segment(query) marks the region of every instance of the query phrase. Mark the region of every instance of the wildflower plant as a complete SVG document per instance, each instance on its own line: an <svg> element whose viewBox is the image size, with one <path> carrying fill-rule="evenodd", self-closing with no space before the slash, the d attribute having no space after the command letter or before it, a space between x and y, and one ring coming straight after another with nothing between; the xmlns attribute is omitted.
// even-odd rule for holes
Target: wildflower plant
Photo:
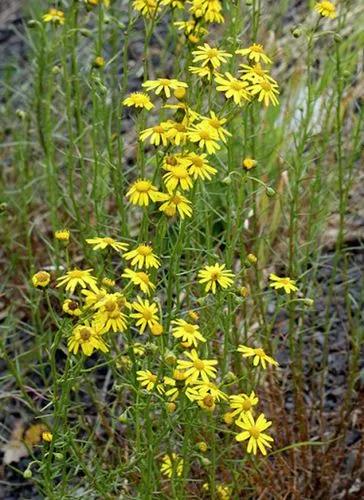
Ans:
<svg viewBox="0 0 364 500"><path fill-rule="evenodd" d="M22 170L18 180L33 203L44 202L49 229L42 237L38 218L33 231L24 231L28 265L25 289L33 328L34 354L44 389L35 402L9 354L6 358L25 403L37 417L47 418L48 430L41 458L36 458L41 493L51 498L79 495L79 474L85 491L102 498L121 496L127 498L188 498L204 494L211 498L245 498L255 485L255 475L292 447L310 444L305 417L302 332L316 277L310 259L319 255L318 237L330 193L338 192L343 212L348 191L345 183L340 101L343 94L343 49L337 41L335 47L336 66L329 60L316 71L321 85L315 84L311 73L316 41L328 38L320 23L337 23L331 29L341 31L344 16L332 2L315 2L303 27L307 68L291 73L283 67L290 46L270 37L262 21L270 17L259 2L205 0L89 1L60 3L41 12L34 8L35 23L28 32L34 54L34 121L26 119L17 137L17 157ZM297 421L284 435L276 395L287 379L291 380ZM326 125L335 117L337 130L316 132L312 123L319 86L328 92L322 108ZM329 147L336 147L339 175L322 173ZM41 173L34 183L29 168L41 162ZM356 117L353 150L357 151L360 119ZM32 215L25 202L20 224ZM304 91L293 88L303 74ZM289 355L289 366L280 361ZM77 482L69 471L77 470ZM281 376L290 369L293 377Z"/></svg>

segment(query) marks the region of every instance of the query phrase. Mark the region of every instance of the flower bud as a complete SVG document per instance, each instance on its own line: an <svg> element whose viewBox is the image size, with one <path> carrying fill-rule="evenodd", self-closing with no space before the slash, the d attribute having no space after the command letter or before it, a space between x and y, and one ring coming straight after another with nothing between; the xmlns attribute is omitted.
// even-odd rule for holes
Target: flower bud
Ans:
<svg viewBox="0 0 364 500"><path fill-rule="evenodd" d="M310 298L305 298L304 300L304 304L309 307L312 307L314 304L314 300Z"/></svg>
<svg viewBox="0 0 364 500"><path fill-rule="evenodd" d="M56 452L54 454L55 458L59 460L63 460L64 459L64 455L62 453Z"/></svg>
<svg viewBox="0 0 364 500"><path fill-rule="evenodd" d="M227 425L232 425L234 421L234 419L231 412L226 412L228 413L225 413L223 417L224 421Z"/></svg>
<svg viewBox="0 0 364 500"><path fill-rule="evenodd" d="M179 100L183 100L185 98L186 94L186 89L182 87L174 90L174 96Z"/></svg>
<svg viewBox="0 0 364 500"><path fill-rule="evenodd" d="M168 402L166 405L166 409L168 413L173 413L176 409L177 407L175 403L173 402Z"/></svg>
<svg viewBox="0 0 364 500"><path fill-rule="evenodd" d="M205 453L208 449L208 447L206 443L202 441L197 443L197 448L203 453Z"/></svg>
<svg viewBox="0 0 364 500"><path fill-rule="evenodd" d="M274 189L268 186L266 189L266 195L269 197L274 197L276 193Z"/></svg>
<svg viewBox="0 0 364 500"><path fill-rule="evenodd" d="M123 412L123 413L119 415L118 420L120 423L125 424L128 422L128 417L126 411Z"/></svg>
<svg viewBox="0 0 364 500"><path fill-rule="evenodd" d="M30 468L28 467L23 473L23 477L26 479L30 479L32 476L32 472Z"/></svg>
<svg viewBox="0 0 364 500"><path fill-rule="evenodd" d="M207 467L211 465L211 461L206 457L200 457L201 462L203 466Z"/></svg>
<svg viewBox="0 0 364 500"><path fill-rule="evenodd" d="M96 68L101 68L105 66L105 60L102 56L98 56L94 59L93 63L93 67Z"/></svg>
<svg viewBox="0 0 364 500"><path fill-rule="evenodd" d="M252 255L251 253L247 255L247 259L250 263L254 265L255 264L257 263L257 258L253 253Z"/></svg>
<svg viewBox="0 0 364 500"><path fill-rule="evenodd" d="M164 361L169 365L173 365L176 363L177 359L175 355L172 351L167 350L166 354L165 352Z"/></svg>
<svg viewBox="0 0 364 500"><path fill-rule="evenodd" d="M157 322L153 324L150 329L153 336L158 336L162 335L163 331L163 326L159 323Z"/></svg>
<svg viewBox="0 0 364 500"><path fill-rule="evenodd" d="M297 27L292 28L291 32L293 37L295 38L299 38L302 34L302 29L300 25L296 26Z"/></svg>
<svg viewBox="0 0 364 500"><path fill-rule="evenodd" d="M240 288L239 292L242 297L246 298L249 294L249 289L246 287L244 286Z"/></svg>

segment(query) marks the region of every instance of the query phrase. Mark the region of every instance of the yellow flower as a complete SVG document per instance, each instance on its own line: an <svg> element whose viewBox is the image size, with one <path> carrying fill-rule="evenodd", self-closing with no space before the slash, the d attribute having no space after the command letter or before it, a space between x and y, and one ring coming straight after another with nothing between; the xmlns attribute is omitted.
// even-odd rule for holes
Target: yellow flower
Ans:
<svg viewBox="0 0 364 500"><path fill-rule="evenodd" d="M81 288L86 288L88 287L95 292L98 292L97 279L89 273L94 269L81 270L77 269L70 270L72 271L67 271L65 275L58 278L59 284L58 282L57 287L66 285L66 291L73 294L77 286L81 286Z"/></svg>
<svg viewBox="0 0 364 500"><path fill-rule="evenodd" d="M169 166L168 171L163 177L167 190L172 194L179 186L183 190L188 190L193 187L193 183L188 171L187 167L180 163L175 166Z"/></svg>
<svg viewBox="0 0 364 500"><path fill-rule="evenodd" d="M239 345L237 351L243 353L243 357L254 357L253 362L253 366L258 366L260 362L264 370L266 367L266 363L270 364L274 366L278 366L278 363L274 359L267 355L262 348L251 348L243 345Z"/></svg>
<svg viewBox="0 0 364 500"><path fill-rule="evenodd" d="M181 370L185 370L186 384L193 384L197 382L201 378L205 382L209 382L209 378L216 378L216 368L213 366L218 364L217 360L210 360L200 359L195 349L190 352L185 352L185 354L189 359L189 361L185 360L178 360L177 369Z"/></svg>
<svg viewBox="0 0 364 500"><path fill-rule="evenodd" d="M200 148L205 148L209 154L214 154L218 150L220 150L220 146L217 141L219 140L219 136L216 130L212 127L206 126L206 123L200 123L192 126L189 130L189 138L191 142L196 142Z"/></svg>
<svg viewBox="0 0 364 500"><path fill-rule="evenodd" d="M171 217L175 216L177 212L183 220L186 216L191 217L192 213L191 202L178 191L175 193L160 193L158 201L164 203L160 206L159 210L163 212L167 216Z"/></svg>
<svg viewBox="0 0 364 500"><path fill-rule="evenodd" d="M90 290L82 290L81 292L85 297L85 307L87 308L94 307L92 308L97 308L99 302L103 299L104 299L107 294L107 292L105 289L101 288L102 289L97 289L96 291Z"/></svg>
<svg viewBox="0 0 364 500"><path fill-rule="evenodd" d="M215 175L217 172L217 170L209 164L207 159L207 155L202 153L198 155L194 153L189 153L185 156L189 163L189 172L195 180L198 178L211 180L211 176Z"/></svg>
<svg viewBox="0 0 364 500"><path fill-rule="evenodd" d="M197 47L198 50L193 51L192 54L194 56L193 63L199 63L203 66L211 65L215 71L217 69L221 66L221 63L227 62L227 58L232 57L232 55L226 52L210 46L210 45L206 43L202 46Z"/></svg>
<svg viewBox="0 0 364 500"><path fill-rule="evenodd" d="M47 442L51 442L53 438L53 437L52 433L48 431L46 431L42 433L42 439Z"/></svg>
<svg viewBox="0 0 364 500"><path fill-rule="evenodd" d="M141 385L143 387L148 391L152 391L156 385L157 380L157 376L154 374L149 370L141 370L137 371L137 379Z"/></svg>
<svg viewBox="0 0 364 500"><path fill-rule="evenodd" d="M249 60L253 60L254 62L258 63L262 60L264 63L268 64L272 63L271 59L264 53L264 49L263 45L259 44L252 44L252 45L245 49L240 49L236 50L236 54L244 56L245 55L247 56Z"/></svg>
<svg viewBox="0 0 364 500"><path fill-rule="evenodd" d="M225 129L224 130L223 126L227 121L228 120L224 118L220 118L212 111L210 111L210 117L207 117L203 119L202 123L206 123L209 126L216 130L220 139L225 143L226 141L226 137L233 135Z"/></svg>
<svg viewBox="0 0 364 500"><path fill-rule="evenodd" d="M127 260L131 260L131 265L136 267L140 269L144 267L148 269L151 267L156 268L160 267L160 262L157 256L153 253L153 249L151 246L142 244L136 248L124 254L124 258Z"/></svg>
<svg viewBox="0 0 364 500"><path fill-rule="evenodd" d="M248 82L240 80L234 77L230 73L226 72L224 77L220 75L215 77L215 82L219 85L217 85L216 89L224 93L227 99L233 98L235 104L240 105L245 101L250 100L250 95L248 89Z"/></svg>
<svg viewBox="0 0 364 500"><path fill-rule="evenodd" d="M268 106L270 102L275 106L278 105L279 102L276 96L279 95L278 85L275 83L267 81L262 79L263 80L258 81L249 87L248 89L252 96L258 95L258 101L261 102L263 101L265 106Z"/></svg>
<svg viewBox="0 0 364 500"><path fill-rule="evenodd" d="M269 277L269 278L272 282L269 286L277 290L283 288L286 294L289 294L298 290L298 288L296 285L296 281L288 277L279 277L272 273L271 273Z"/></svg>
<svg viewBox="0 0 364 500"><path fill-rule="evenodd" d="M166 98L171 98L171 89L175 90L179 88L188 88L187 83L180 81L176 79L171 79L162 78L155 80L148 80L141 85L148 91L154 91L156 95L163 93Z"/></svg>
<svg viewBox="0 0 364 500"><path fill-rule="evenodd" d="M184 123L169 121L169 128L167 134L166 134L171 143L177 146L183 145L186 141L188 136L187 131L187 127Z"/></svg>
<svg viewBox="0 0 364 500"><path fill-rule="evenodd" d="M98 57L95 57L92 64L94 68L103 68L105 65L105 61L104 57L100 56L96 56Z"/></svg>
<svg viewBox="0 0 364 500"><path fill-rule="evenodd" d="M212 23L216 22L217 23L221 23L225 21L221 13L222 7L220 0L192 0L192 5L190 9L191 13L197 18L203 17L206 22Z"/></svg>
<svg viewBox="0 0 364 500"><path fill-rule="evenodd" d="M127 317L124 311L126 307L130 308L130 304L126 300L124 296L120 293L116 293L112 294L106 294L106 296L94 306L98 310L94 316L94 321L98 326L101 334L108 333L111 329L114 333L126 331L127 326Z"/></svg>
<svg viewBox="0 0 364 500"><path fill-rule="evenodd" d="M67 229L61 229L63 230L59 230L55 231L54 236L57 240L68 242L70 237L70 231Z"/></svg>
<svg viewBox="0 0 364 500"><path fill-rule="evenodd" d="M230 407L232 410L231 415L235 417L240 415L246 412L251 412L253 406L257 405L259 401L253 390L249 396L243 393L236 395L229 396L230 403Z"/></svg>
<svg viewBox="0 0 364 500"><path fill-rule="evenodd" d="M324 17L327 17L333 19L337 17L335 5L331 2L326 0L318 2L314 5L314 10L320 14Z"/></svg>
<svg viewBox="0 0 364 500"><path fill-rule="evenodd" d="M150 100L149 96L147 94L140 92L135 92L133 93L132 93L127 97L123 100L123 104L129 107L144 108L148 110L148 111L152 109L154 106Z"/></svg>
<svg viewBox="0 0 364 500"><path fill-rule="evenodd" d="M267 454L266 448L271 448L270 442L272 442L273 438L263 432L264 431L271 426L272 422L267 421L263 413L255 420L250 412L247 412L241 415L241 420L236 421L236 423L243 431L236 436L236 440L240 442L249 439L247 448L247 452L256 455L258 447L263 455Z"/></svg>
<svg viewBox="0 0 364 500"><path fill-rule="evenodd" d="M161 122L160 124L143 130L140 134L140 141L144 141L149 138L150 143L153 145L158 146L161 144L165 147L168 143L168 132L171 125L167 122Z"/></svg>
<svg viewBox="0 0 364 500"><path fill-rule="evenodd" d="M139 179L133 183L126 195L130 200L131 204L142 206L148 206L150 201L155 202L158 196L158 190L149 180L145 179Z"/></svg>
<svg viewBox="0 0 364 500"><path fill-rule="evenodd" d="M257 163L256 160L249 157L248 157L243 160L242 165L246 170L249 170L255 167Z"/></svg>
<svg viewBox="0 0 364 500"><path fill-rule="evenodd" d="M149 277L146 273L142 272L137 272L131 269L126 268L121 276L130 280L133 284L138 285L141 291L149 295L155 289L155 285L151 282Z"/></svg>
<svg viewBox="0 0 364 500"><path fill-rule="evenodd" d="M34 287L41 287L43 288L47 286L50 282L51 275L48 272L44 271L39 271L32 276L32 283Z"/></svg>
<svg viewBox="0 0 364 500"><path fill-rule="evenodd" d="M162 464L160 469L162 474L170 478L175 475L179 477L183 474L183 459L176 454L175 452L170 455L164 455L162 460Z"/></svg>
<svg viewBox="0 0 364 500"><path fill-rule="evenodd" d="M203 269L199 271L198 275L199 279L199 283L206 284L205 289L206 294L211 290L213 294L216 294L217 284L221 286L221 288L225 289L232 285L233 281L234 275L230 270L225 270L225 264L220 265L217 263L212 266L207 265Z"/></svg>
<svg viewBox="0 0 364 500"><path fill-rule="evenodd" d="M189 68L188 68L191 73L196 75L200 77L201 78L206 78L210 81L213 74L213 70L209 67L206 66L202 67L189 66Z"/></svg>
<svg viewBox="0 0 364 500"><path fill-rule="evenodd" d="M195 400L196 394L204 396L211 395L214 399L218 401L223 400L227 400L228 396L222 391L221 391L217 385L210 381L206 382L207 381L199 381L191 387L186 388L186 393L187 397L191 400Z"/></svg>
<svg viewBox="0 0 364 500"><path fill-rule="evenodd" d="M109 247L113 248L116 251L123 251L127 250L128 246L128 244L120 242L117 241L109 237L96 237L94 238L86 239L86 242L91 245L93 245L93 250L103 250Z"/></svg>
<svg viewBox="0 0 364 500"><path fill-rule="evenodd" d="M199 43L200 37L208 33L208 30L204 28L193 19L190 19L186 21L180 21L172 23L177 27L178 30L183 31L186 37L193 43Z"/></svg>
<svg viewBox="0 0 364 500"><path fill-rule="evenodd" d="M131 317L136 319L136 325L139 329L140 333L144 333L147 326L152 327L154 323L159 322L158 313L158 308L157 304L153 302L150 304L148 299L143 300L139 295L137 298L137 302L132 302L132 308L138 312L130 314L130 318Z"/></svg>
<svg viewBox="0 0 364 500"><path fill-rule="evenodd" d="M204 338L200 332L199 326L194 324L189 323L182 319L179 319L171 322L177 326L172 329L172 334L176 339L180 339L180 341L187 345L185 347L190 347L192 346L197 347L198 341L202 342L206 342L205 336Z"/></svg>
<svg viewBox="0 0 364 500"><path fill-rule="evenodd" d="M107 352L108 348L102 339L99 326L95 323L91 324L86 321L85 324L79 325L74 328L71 336L68 340L68 350L76 355L80 347L85 356L91 356L94 350L94 349L99 350L103 352Z"/></svg>
<svg viewBox="0 0 364 500"><path fill-rule="evenodd" d="M66 299L63 303L62 308L63 311L69 315L78 317L82 314L82 310L80 308L78 303L77 302L70 299Z"/></svg>
<svg viewBox="0 0 364 500"><path fill-rule="evenodd" d="M155 17L159 9L159 0L134 0L133 4L133 8L141 13L143 16L151 18Z"/></svg>
<svg viewBox="0 0 364 500"><path fill-rule="evenodd" d="M43 21L47 23L51 22L57 25L63 25L65 21L64 11L58 10L54 8L50 8L47 13L42 16Z"/></svg>
<svg viewBox="0 0 364 500"><path fill-rule="evenodd" d="M133 353L138 356L142 357L145 355L146 349L144 345L140 343L137 342L132 345L132 347Z"/></svg>
<svg viewBox="0 0 364 500"><path fill-rule="evenodd" d="M271 82L276 83L274 79L270 76L267 70L263 70L259 62L252 66L244 64L240 64L241 70L238 71L243 73L242 80L246 80L252 83L256 83L257 81L266 80Z"/></svg>

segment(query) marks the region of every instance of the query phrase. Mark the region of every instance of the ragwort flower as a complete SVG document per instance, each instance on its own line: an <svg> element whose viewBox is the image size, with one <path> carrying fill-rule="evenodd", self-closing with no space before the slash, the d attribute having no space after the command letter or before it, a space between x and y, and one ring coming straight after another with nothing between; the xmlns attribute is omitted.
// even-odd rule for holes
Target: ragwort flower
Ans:
<svg viewBox="0 0 364 500"><path fill-rule="evenodd" d="M100 327L95 323L90 324L87 320L84 324L76 326L73 330L71 336L68 340L68 350L74 354L76 354L81 347L82 352L87 356L91 356L94 350L94 349L99 350L103 352L107 352L108 348L101 337Z"/></svg>
<svg viewBox="0 0 364 500"><path fill-rule="evenodd" d="M55 24L56 25L63 25L65 22L65 17L64 12L55 8L50 8L47 13L45 13L42 17L43 21L47 23L51 22Z"/></svg>
<svg viewBox="0 0 364 500"><path fill-rule="evenodd" d="M155 289L155 285L151 282L149 276L144 272L137 272L131 269L126 268L121 276L121 277L129 279L133 284L138 286L141 290L143 292L149 295Z"/></svg>
<svg viewBox="0 0 364 500"><path fill-rule="evenodd" d="M190 347L192 346L197 347L198 342L206 342L205 336L204 338L200 332L199 326L194 324L189 323L182 319L178 319L172 322L172 324L176 325L172 330L172 334L175 338L180 340L184 345L186 347Z"/></svg>
<svg viewBox="0 0 364 500"><path fill-rule="evenodd" d="M205 284L205 291L206 293L210 291L214 294L216 294L217 284L224 289L228 288L233 282L234 274L229 270L225 270L225 264L220 265L217 263L212 266L207 265L203 269L199 271L198 275L199 279L199 283Z"/></svg>
<svg viewBox="0 0 364 500"><path fill-rule="evenodd" d="M272 282L271 284L270 282L270 287L275 289L278 290L283 288L286 294L289 294L298 290L298 288L296 285L296 281L288 277L279 277L272 273L271 273L269 277L269 278Z"/></svg>
<svg viewBox="0 0 364 500"><path fill-rule="evenodd" d="M236 436L236 440L240 442L249 439L247 448L247 452L256 455L258 447L263 455L267 454L266 448L271 448L270 442L272 442L273 438L262 431L264 431L271 426L272 422L267 421L263 413L258 417L256 421L250 412L247 412L241 415L241 420L237 420L235 424L244 430Z"/></svg>
<svg viewBox="0 0 364 500"><path fill-rule="evenodd" d="M233 417L238 417L244 413L251 412L253 406L257 405L259 401L253 390L249 395L242 393L237 395L233 395L229 396L230 404L230 408L234 411L230 412Z"/></svg>
<svg viewBox="0 0 364 500"><path fill-rule="evenodd" d="M250 95L248 89L248 82L240 80L232 76L230 73L226 72L224 77L220 75L215 77L215 82L219 85L217 85L216 89L224 93L227 99L233 98L235 104L241 106L244 101L250 101Z"/></svg>
<svg viewBox="0 0 364 500"><path fill-rule="evenodd" d="M190 352L185 352L185 354L189 359L189 361L185 360L178 360L177 369L181 370L185 370L186 382L188 384L192 384L196 383L200 378L205 382L209 382L209 378L216 378L216 368L213 366L218 364L217 360L212 360L200 359L195 349Z"/></svg>
<svg viewBox="0 0 364 500"><path fill-rule="evenodd" d="M129 107L143 108L147 110L151 110L154 106L149 97L147 94L140 92L135 92L130 94L123 100L123 104Z"/></svg>
<svg viewBox="0 0 364 500"><path fill-rule="evenodd" d="M85 288L89 287L92 291L98 292L97 279L89 273L94 269L81 270L79 269L74 269L70 271L67 271L65 275L58 278L59 284L58 282L57 287L66 285L66 291L73 294L77 286L81 286L81 288Z"/></svg>
<svg viewBox="0 0 364 500"><path fill-rule="evenodd" d="M144 267L148 269L151 267L156 268L160 267L160 262L157 256L153 253L153 249L151 246L142 244L135 248L135 249L128 252L123 255L126 260L131 260L131 265L136 267L140 269Z"/></svg>
<svg viewBox="0 0 364 500"><path fill-rule="evenodd" d="M266 354L262 348L251 348L243 345L239 345L237 351L243 353L243 357L253 357L253 365L255 366L262 365L263 369L266 369L267 363L278 367L278 363L271 357Z"/></svg>
<svg viewBox="0 0 364 500"><path fill-rule="evenodd" d="M188 88L187 83L174 79L161 78L156 80L148 80L141 85L148 91L154 91L156 95L163 94L167 98L171 98L171 90L175 90L179 88Z"/></svg>
<svg viewBox="0 0 364 500"><path fill-rule="evenodd" d="M247 48L243 49L239 49L234 53L241 55L245 55L249 58L248 59L252 60L257 63L258 63L262 60L264 63L268 64L272 63L271 59L265 54L263 45L259 44L253 44Z"/></svg>
<svg viewBox="0 0 364 500"><path fill-rule="evenodd" d="M43 288L47 286L50 282L51 275L48 272L44 271L39 271L32 276L32 283L34 287L39 287Z"/></svg>
<svg viewBox="0 0 364 500"><path fill-rule="evenodd" d="M321 16L333 19L337 17L335 5L330 1L326 0L318 2L314 5L314 10L320 14L321 14Z"/></svg>
<svg viewBox="0 0 364 500"><path fill-rule="evenodd" d="M127 250L128 246L128 244L120 242L117 241L112 238L108 237L94 237L96 238L92 238L86 239L86 241L89 245L93 245L93 250L103 250L109 247L113 249L118 252Z"/></svg>
<svg viewBox="0 0 364 500"><path fill-rule="evenodd" d="M232 55L226 52L210 46L210 45L206 43L202 46L198 46L196 50L192 52L193 57L194 55L193 63L200 63L203 67L208 65L212 66L215 70L219 68L221 64L227 62L227 58L232 57Z"/></svg>
<svg viewBox="0 0 364 500"><path fill-rule="evenodd" d="M133 183L126 195L130 200L131 204L142 206L148 206L150 201L156 201L158 194L158 190L149 180L145 179L139 179Z"/></svg>
<svg viewBox="0 0 364 500"><path fill-rule="evenodd" d="M158 314L158 308L157 304L153 302L150 304L148 299L143 300L142 298L138 296L137 301L132 303L132 308L138 312L130 314L130 318L131 317L136 319L136 325L139 329L140 333L144 333L147 326L150 328L159 321Z"/></svg>
<svg viewBox="0 0 364 500"><path fill-rule="evenodd" d="M183 459L176 454L175 452L170 455L164 455L162 460L162 464L160 469L162 473L169 478L175 475L179 477L182 475L183 469Z"/></svg>

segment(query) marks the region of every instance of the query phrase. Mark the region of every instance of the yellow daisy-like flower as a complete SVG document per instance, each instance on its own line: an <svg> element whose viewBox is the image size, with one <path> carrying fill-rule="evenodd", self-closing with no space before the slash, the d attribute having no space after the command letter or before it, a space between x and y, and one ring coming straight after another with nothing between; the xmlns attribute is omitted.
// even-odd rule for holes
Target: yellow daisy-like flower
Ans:
<svg viewBox="0 0 364 500"><path fill-rule="evenodd" d="M188 88L187 83L180 81L176 79L171 79L162 78L155 80L148 80L141 85L148 91L154 91L156 95L163 94L167 98L171 98L171 90L175 90L181 88Z"/></svg>
<svg viewBox="0 0 364 500"><path fill-rule="evenodd" d="M188 137L187 130L187 125L182 122L177 122L169 121L169 129L167 133L167 136L170 142L175 145L178 146L185 144L186 141Z"/></svg>
<svg viewBox="0 0 364 500"><path fill-rule="evenodd" d="M270 76L268 71L263 69L259 63L252 66L244 64L240 64L241 70L238 71L244 73L240 79L250 81L251 83L255 83L262 80L266 80L275 83L277 82Z"/></svg>
<svg viewBox="0 0 364 500"><path fill-rule="evenodd" d="M154 106L149 97L147 94L140 92L135 92L133 93L132 93L123 100L123 104L129 107L143 108L148 110L148 111L152 109Z"/></svg>
<svg viewBox="0 0 364 500"><path fill-rule="evenodd" d="M243 431L236 436L236 440L240 442L248 439L247 453L257 454L257 447L263 455L267 454L266 448L271 448L270 442L273 442L273 438L263 432L272 425L273 422L267 421L263 413L258 417L256 421L250 412L247 412L241 415L241 420L236 421L236 423Z"/></svg>
<svg viewBox="0 0 364 500"><path fill-rule="evenodd" d="M173 8L182 9L184 9L184 1L186 0L161 0L161 5L165 6L169 6Z"/></svg>
<svg viewBox="0 0 364 500"><path fill-rule="evenodd" d="M133 183L126 195L129 199L132 204L142 206L148 206L150 201L155 202L158 197L158 189L149 180L145 179L139 179Z"/></svg>
<svg viewBox="0 0 364 500"><path fill-rule="evenodd" d="M265 106L268 106L271 102L275 106L279 104L279 102L276 96L279 95L278 85L275 83L267 81L262 79L262 80L258 81L249 87L248 89L252 96L257 95L258 97L258 101L261 102L263 101Z"/></svg>
<svg viewBox="0 0 364 500"><path fill-rule="evenodd" d="M220 145L218 144L219 136L216 130L212 127L206 126L206 123L200 123L192 126L189 130L189 138L191 142L197 143L200 148L205 148L209 154L213 154L217 151L221 149Z"/></svg>
<svg viewBox="0 0 364 500"><path fill-rule="evenodd" d="M272 62L272 60L265 54L263 45L259 44L253 44L247 48L243 49L238 49L235 53L239 55L245 56L246 55L247 56L249 60L253 60L254 62L258 63L262 61L267 64L273 63Z"/></svg>
<svg viewBox="0 0 364 500"><path fill-rule="evenodd" d="M47 23L51 22L55 24L56 25L63 25L65 22L65 16L63 11L54 8L50 8L47 13L45 13L42 17L43 21Z"/></svg>
<svg viewBox="0 0 364 500"><path fill-rule="evenodd" d="M215 82L218 84L216 88L219 91L224 93L227 99L233 98L235 104L240 105L245 101L250 101L250 96L248 88L248 82L237 79L227 72L224 77L220 75L215 77Z"/></svg>
<svg viewBox="0 0 364 500"><path fill-rule="evenodd" d="M189 323L182 319L177 319L179 320L172 321L172 324L176 325L172 330L172 335L177 339L184 343L187 348L192 346L197 347L198 342L207 342L200 332L198 325Z"/></svg>
<svg viewBox="0 0 364 500"><path fill-rule="evenodd" d="M247 157L243 159L242 166L247 170L249 170L255 167L257 163L256 160L249 157Z"/></svg>
<svg viewBox="0 0 364 500"><path fill-rule="evenodd" d="M253 406L257 405L259 401L258 396L257 398L255 394L253 390L249 395L243 393L236 395L229 396L230 404L230 408L234 411L230 412L233 417L239 416L247 412L251 412Z"/></svg>
<svg viewBox="0 0 364 500"><path fill-rule="evenodd" d="M209 164L207 159L207 155L202 153L198 155L194 153L189 153L185 156L189 163L189 171L190 175L192 175L194 179L200 178L205 181L206 179L211 180L211 177L217 173L217 170Z"/></svg>
<svg viewBox="0 0 364 500"><path fill-rule="evenodd" d="M183 459L176 454L175 452L170 455L164 455L162 460L162 464L160 469L162 474L170 478L175 475L179 477L183 474Z"/></svg>
<svg viewBox="0 0 364 500"><path fill-rule="evenodd" d="M144 272L137 272L131 269L126 268L121 276L121 277L129 279L132 283L138 286L141 290L143 292L149 295L155 289L155 285L151 282L149 276Z"/></svg>
<svg viewBox="0 0 364 500"><path fill-rule="evenodd" d="M68 242L70 238L70 231L67 229L61 229L63 230L59 230L55 231L54 236L57 240L61 241Z"/></svg>
<svg viewBox="0 0 364 500"><path fill-rule="evenodd" d="M102 334L109 332L111 329L114 333L126 331L127 326L127 317L124 311L126 307L130 308L130 304L126 300L124 296L120 293L115 293L113 294L108 294L99 302L94 306L97 308L97 312L94 316L94 321L99 327Z"/></svg>
<svg viewBox="0 0 364 500"><path fill-rule="evenodd" d="M149 142L153 145L158 146L162 144L163 146L167 146L169 140L168 136L168 132L170 128L170 124L167 122L161 122L160 124L143 130L140 134L140 141L144 141L149 138Z"/></svg>
<svg viewBox="0 0 364 500"><path fill-rule="evenodd" d="M84 289L80 292L85 296L85 307L87 308L94 307L92 308L97 308L99 303L104 299L108 292L104 289L102 288L100 289L95 290L97 291Z"/></svg>
<svg viewBox="0 0 364 500"><path fill-rule="evenodd" d="M85 324L79 325L74 328L71 336L68 340L68 350L74 354L77 354L80 348L86 356L91 356L94 350L94 349L99 350L103 352L107 352L108 348L104 342L101 337L100 330L99 326L95 323L90 324L90 323L86 321Z"/></svg>
<svg viewBox="0 0 364 500"><path fill-rule="evenodd" d="M192 0L192 5L190 9L191 13L197 18L203 17L206 22L213 23L224 23L224 18L221 13L222 9L221 0Z"/></svg>
<svg viewBox="0 0 364 500"><path fill-rule="evenodd" d="M178 191L174 193L160 193L158 201L163 202L159 209L162 212L169 217L174 217L178 213L181 218L190 217L192 216L191 202Z"/></svg>
<svg viewBox="0 0 364 500"><path fill-rule="evenodd" d="M110 247L116 251L123 251L127 250L128 246L128 244L120 242L117 241L112 238L108 237L96 237L94 238L86 239L86 241L89 245L93 245L93 250L103 250L109 247Z"/></svg>
<svg viewBox="0 0 364 500"><path fill-rule="evenodd" d="M253 365L255 366L262 365L263 369L266 369L267 363L278 367L278 363L271 357L266 354L262 348L252 348L243 345L239 345L237 351L243 353L243 357L253 357Z"/></svg>
<svg viewBox="0 0 364 500"><path fill-rule="evenodd" d="M197 394L201 396L211 395L216 401L227 400L228 396L222 391L221 391L217 385L210 381L206 382L207 381L199 381L192 386L186 387L186 395L191 401L195 400Z"/></svg>
<svg viewBox="0 0 364 500"><path fill-rule="evenodd" d="M200 359L195 349L190 352L185 352L186 357L188 357L190 361L184 360L178 360L177 365L177 369L185 371L186 383L189 384L194 384L200 379L205 382L209 382L209 378L216 378L216 368L213 366L218 364L217 360L212 360Z"/></svg>
<svg viewBox="0 0 364 500"><path fill-rule="evenodd" d="M200 77L201 78L206 78L210 81L212 77L213 73L213 69L207 66L200 67L190 66L188 68L191 73L196 75Z"/></svg>
<svg viewBox="0 0 364 500"><path fill-rule="evenodd" d="M78 302L74 301L70 299L66 299L63 303L62 308L63 311L69 315L78 317L82 314L82 310L79 306Z"/></svg>
<svg viewBox="0 0 364 500"><path fill-rule="evenodd" d="M157 375L153 374L150 370L141 370L137 371L137 379L143 388L144 388L148 391L152 391L155 387L157 382Z"/></svg>
<svg viewBox="0 0 364 500"><path fill-rule="evenodd" d="M221 288L225 289L232 285L233 281L234 275L230 270L225 269L225 264L220 265L217 263L212 266L207 265L203 269L199 271L198 275L199 279L199 283L205 284L205 291L206 293L210 291L214 294L216 293L217 283Z"/></svg>
<svg viewBox="0 0 364 500"><path fill-rule="evenodd" d="M124 254L124 258L127 260L131 260L131 265L136 267L140 269L144 267L148 269L151 267L156 268L160 267L160 262L157 256L153 252L153 248L148 245L139 245L138 247Z"/></svg>
<svg viewBox="0 0 364 500"><path fill-rule="evenodd" d="M48 272L44 271L39 271L32 276L32 283L34 287L39 287L43 288L47 286L50 282L51 275Z"/></svg>
<svg viewBox="0 0 364 500"><path fill-rule="evenodd" d="M86 288L88 287L95 292L98 292L97 279L89 273L93 270L92 268L86 270L74 269L70 271L67 271L65 275L58 278L59 284L58 282L57 287L66 285L66 291L73 294L77 286L81 286L81 288Z"/></svg>
<svg viewBox="0 0 364 500"><path fill-rule="evenodd" d="M46 431L42 433L42 437L43 441L50 442L53 440L53 436L51 432L47 431Z"/></svg>
<svg viewBox="0 0 364 500"><path fill-rule="evenodd" d="M200 63L203 67L208 65L212 66L215 70L219 68L221 64L227 62L227 58L233 57L232 55L226 52L213 47L206 43L202 46L198 46L196 50L192 52L193 57L194 55L193 63Z"/></svg>
<svg viewBox="0 0 364 500"><path fill-rule="evenodd" d="M158 308L157 304L153 302L150 304L148 299L143 300L139 295L137 298L137 302L132 302L132 308L138 312L130 314L130 318L131 317L136 319L136 325L139 329L140 333L144 333L147 326L150 328L156 323L159 322L158 313Z"/></svg>
<svg viewBox="0 0 364 500"><path fill-rule="evenodd" d="M320 14L324 17L330 18L333 19L337 17L336 9L335 5L331 2L326 0L318 2L314 5L314 10Z"/></svg>
<svg viewBox="0 0 364 500"><path fill-rule="evenodd" d="M270 282L270 287L276 289L276 290L281 289L283 288L286 294L289 294L298 290L298 288L296 285L296 281L288 277L279 277L272 273L271 273L269 277L269 278L272 282L271 284Z"/></svg>
<svg viewBox="0 0 364 500"><path fill-rule="evenodd" d="M219 137L224 143L226 142L226 138L232 135L232 134L222 127L227 122L227 118L220 118L212 111L210 111L210 117L207 117L203 119L202 123L205 123L210 127L216 130Z"/></svg>
<svg viewBox="0 0 364 500"><path fill-rule="evenodd" d="M143 16L151 18L155 17L159 9L159 0L134 0L133 4L133 8L142 14Z"/></svg>
<svg viewBox="0 0 364 500"><path fill-rule="evenodd" d="M168 167L168 171L163 177L167 190L172 194L179 186L183 190L187 190L191 189L193 185L192 178L191 178L187 167L180 163L176 165Z"/></svg>

